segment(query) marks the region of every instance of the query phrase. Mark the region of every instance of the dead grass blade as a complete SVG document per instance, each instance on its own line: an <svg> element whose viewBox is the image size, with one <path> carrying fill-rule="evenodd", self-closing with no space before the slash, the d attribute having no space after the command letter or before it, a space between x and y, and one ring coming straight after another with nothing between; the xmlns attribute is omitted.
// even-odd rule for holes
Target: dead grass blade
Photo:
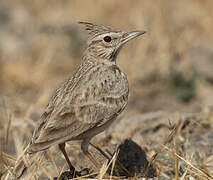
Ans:
<svg viewBox="0 0 213 180"><path fill-rule="evenodd" d="M102 166L100 170L98 175L98 179L103 179L103 178L107 171L108 167L107 162L105 162Z"/></svg>
<svg viewBox="0 0 213 180"><path fill-rule="evenodd" d="M153 162L157 157L160 152L162 152L165 147L166 144L170 141L171 141L171 140L176 133L180 126L182 122L180 119L178 122L171 132L166 138L161 145L157 150L157 152L152 156L151 160L150 160L145 172L144 175L146 177Z"/></svg>
<svg viewBox="0 0 213 180"><path fill-rule="evenodd" d="M64 170L66 165L64 165L60 171L58 175L57 180L59 180L61 175L62 174Z"/></svg>
<svg viewBox="0 0 213 180"><path fill-rule="evenodd" d="M33 164L30 168L32 169L30 174L29 175L29 179L32 179L33 176L37 176L36 175L37 170L41 168L42 166L42 162L44 162L43 159L44 161L44 157L43 153L40 153L34 156L36 157L33 159L34 164L33 162Z"/></svg>
<svg viewBox="0 0 213 180"><path fill-rule="evenodd" d="M16 158L6 153L2 152L1 153L2 157L5 158L6 158L16 161Z"/></svg>
<svg viewBox="0 0 213 180"><path fill-rule="evenodd" d="M106 173L110 165L112 164L112 166L111 173L113 171L114 167L113 166L113 162L116 163L113 161L116 161L117 153L116 151L113 156L107 166L104 166L106 167L101 169L103 169L101 173L100 171L100 175L99 178L102 179Z"/></svg>
<svg viewBox="0 0 213 180"><path fill-rule="evenodd" d="M209 174L203 170L196 167L190 162L188 161L184 158L175 152L175 153L170 149L168 147L164 146L164 147L168 152L173 154L178 158L183 161L189 166L193 169L196 171L194 172L198 172L203 176L208 179L213 180L213 177ZM196 175L201 176L199 174Z"/></svg>
<svg viewBox="0 0 213 180"><path fill-rule="evenodd" d="M110 174L110 180L112 179L113 172L115 165L116 160L117 158L118 152L115 152L115 153L112 159L113 159L112 164L112 166Z"/></svg>
<svg viewBox="0 0 213 180"><path fill-rule="evenodd" d="M0 180L2 175L3 175L4 167L4 159L1 151L0 154Z"/></svg>
<svg viewBox="0 0 213 180"><path fill-rule="evenodd" d="M56 163L55 159L50 150L48 150L47 153L55 169L57 173L58 175L59 173L59 171L57 166Z"/></svg>
<svg viewBox="0 0 213 180"><path fill-rule="evenodd" d="M132 177L133 176L124 166L118 159L116 159L116 163L117 163L119 169L124 172L125 176L128 177ZM111 155L111 158L113 156L109 150L107 149L106 148L107 153Z"/></svg>
<svg viewBox="0 0 213 180"><path fill-rule="evenodd" d="M107 153L106 153L99 147L95 145L90 142L91 147L92 146L101 153L104 157L110 161L111 158L112 160L113 154L111 154L111 152L107 149L106 148ZM116 164L117 164L119 169L124 172L125 176L128 177L132 177L132 175L123 165L117 158L116 160ZM108 153L110 156L110 157L106 154Z"/></svg>
<svg viewBox="0 0 213 180"><path fill-rule="evenodd" d="M91 173L80 177L74 178L72 179L75 180L79 180L83 178L92 177L90 176L98 175L98 172L93 172L95 173ZM92 179L95 180L95 179L96 178Z"/></svg>
<svg viewBox="0 0 213 180"><path fill-rule="evenodd" d="M179 180L179 160L175 154L173 154L173 156L175 160L175 180ZM175 153L178 154L178 146L176 142L177 141L174 141Z"/></svg>
<svg viewBox="0 0 213 180"><path fill-rule="evenodd" d="M9 145L8 144L9 135L11 124L11 118L12 120L11 116L12 118L11 114L7 115L9 116L9 120L7 126L5 134L5 146Z"/></svg>
<svg viewBox="0 0 213 180"><path fill-rule="evenodd" d="M90 142L90 145L100 152L104 157L110 161L111 158L99 147ZM111 155L111 157L112 157L112 156Z"/></svg>
<svg viewBox="0 0 213 180"><path fill-rule="evenodd" d="M45 170L47 169L43 166L41 166L41 169L46 176L50 179L53 179L53 176L47 171L49 170Z"/></svg>

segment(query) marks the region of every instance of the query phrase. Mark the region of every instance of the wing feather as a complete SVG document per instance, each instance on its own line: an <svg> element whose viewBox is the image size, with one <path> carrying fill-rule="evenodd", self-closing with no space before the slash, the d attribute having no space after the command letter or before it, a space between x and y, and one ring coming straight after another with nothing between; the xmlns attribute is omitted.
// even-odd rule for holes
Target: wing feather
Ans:
<svg viewBox="0 0 213 180"><path fill-rule="evenodd" d="M43 120L42 127L37 128L36 136L34 136L34 144L45 144L45 147L56 143L58 144L75 138L92 128L96 127L105 123L113 117L118 113L123 110L127 103L128 93L128 84L127 80L125 76L116 65L112 65L114 66L102 67L103 68L98 67L92 68L81 78L76 82L74 88L68 88L65 82L63 87L57 90L57 94L64 94L63 98L54 99L49 105L48 109L51 109L50 114L46 117L47 119ZM65 89L68 93L63 93Z"/></svg>

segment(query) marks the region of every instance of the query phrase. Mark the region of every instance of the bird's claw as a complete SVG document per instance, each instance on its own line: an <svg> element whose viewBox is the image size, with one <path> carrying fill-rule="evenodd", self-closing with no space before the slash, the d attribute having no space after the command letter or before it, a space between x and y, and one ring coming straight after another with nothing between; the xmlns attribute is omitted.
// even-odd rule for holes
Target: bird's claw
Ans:
<svg viewBox="0 0 213 180"><path fill-rule="evenodd" d="M85 168L78 172L80 174L80 176L84 176L89 174L90 172L91 171L87 168Z"/></svg>
<svg viewBox="0 0 213 180"><path fill-rule="evenodd" d="M80 177L83 176L88 175L90 170L87 168L85 168L80 171L75 171L77 170L71 171L65 171L60 175L59 179L62 180L68 180L74 178ZM54 178L54 180L56 179L58 178Z"/></svg>

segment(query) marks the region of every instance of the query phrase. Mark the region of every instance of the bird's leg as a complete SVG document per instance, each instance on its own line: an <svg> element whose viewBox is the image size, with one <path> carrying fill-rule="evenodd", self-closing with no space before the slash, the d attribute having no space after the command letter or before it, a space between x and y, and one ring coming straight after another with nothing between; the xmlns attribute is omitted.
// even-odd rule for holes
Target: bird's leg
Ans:
<svg viewBox="0 0 213 180"><path fill-rule="evenodd" d="M63 154L69 166L70 170L75 177L76 172L75 169L75 168L71 163L65 149L65 143L61 143L63 144L59 144L59 148Z"/></svg>
<svg viewBox="0 0 213 180"><path fill-rule="evenodd" d="M101 167L101 166L94 158L88 150L87 151L83 151L83 152L89 159L96 167L98 169L102 168Z"/></svg>
<svg viewBox="0 0 213 180"><path fill-rule="evenodd" d="M98 169L102 168L101 167L101 166L94 158L88 150L88 147L90 139L84 139L81 145L81 148L83 152L88 158L96 167Z"/></svg>

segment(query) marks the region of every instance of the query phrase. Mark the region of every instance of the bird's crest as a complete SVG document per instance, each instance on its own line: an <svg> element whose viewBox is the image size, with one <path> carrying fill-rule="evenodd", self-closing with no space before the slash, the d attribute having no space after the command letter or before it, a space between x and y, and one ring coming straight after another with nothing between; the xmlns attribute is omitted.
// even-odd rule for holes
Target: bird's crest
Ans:
<svg viewBox="0 0 213 180"><path fill-rule="evenodd" d="M89 31L89 34L93 37L97 35L103 34L104 33L111 32L112 30L111 28L101 25L97 25L92 23L86 22L79 22L79 24L81 24L85 26L85 30Z"/></svg>

